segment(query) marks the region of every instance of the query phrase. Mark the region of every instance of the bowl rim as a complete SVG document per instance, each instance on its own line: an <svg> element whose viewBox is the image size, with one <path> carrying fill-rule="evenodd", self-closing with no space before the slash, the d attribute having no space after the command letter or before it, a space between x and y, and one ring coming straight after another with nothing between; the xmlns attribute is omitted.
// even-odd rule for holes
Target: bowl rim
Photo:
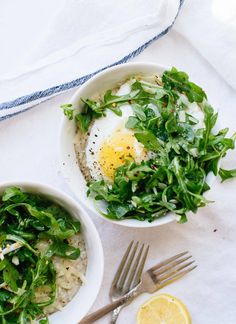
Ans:
<svg viewBox="0 0 236 324"><path fill-rule="evenodd" d="M170 67L160 64L158 64L154 62L145 62L139 61L141 62L132 62L120 63L114 66L106 68L105 70L99 72L86 81L80 86L75 90L74 94L70 97L69 102L69 103L73 103L76 99L78 95L79 92L83 91L84 88L86 88L92 83L104 75L108 74L106 73L114 72L117 70L124 69L129 66L143 66L143 65L151 67L158 68L164 70L168 69Z"/></svg>
<svg viewBox="0 0 236 324"><path fill-rule="evenodd" d="M110 219L104 216L98 211L94 205L93 201L89 198L85 201L81 199L79 194L75 191L70 183L66 174L66 169L63 164L64 156L62 153L62 144L65 130L68 123L74 121L69 121L66 116L63 116L61 127L60 142L60 164L63 176L68 185L80 203L84 206L91 212L104 220L117 225L133 228L148 228L155 227L167 224L178 220L178 215L172 212L169 212L164 216L155 220L151 223L146 220L144 221L138 221L133 219L123 220L116 220ZM79 99L81 93L98 79L106 75L107 74L121 70L125 70L130 67L137 67L142 73L142 68L149 68L158 69L163 71L171 68L170 66L154 63L156 62L144 62L131 62L119 64L115 66L106 69L93 76L77 89L71 97L68 102L72 104ZM211 171L208 175L207 182L211 185L214 181L213 174ZM187 215L192 213L191 212L187 212ZM81 168L78 166L79 170Z"/></svg>
<svg viewBox="0 0 236 324"><path fill-rule="evenodd" d="M79 317L75 319L74 323L77 323L81 318L87 314L93 305L97 297L101 287L103 279L104 273L104 255L102 243L98 232L94 224L86 211L81 204L74 199L63 191L49 184L41 182L35 181L23 181L19 180L15 181L13 180L4 182L0 182L0 196L3 190L8 187L13 186L22 188L26 192L31 192L31 190L26 188L32 188L36 192L43 195L47 195L47 193L53 197L58 198L67 203L67 205L78 211L79 216L78 218L85 224L85 228L92 234L94 243L93 245L96 246L96 254L100 262L96 266L96 285L93 291L91 300L87 303ZM55 321L54 316L59 314L59 311L49 314L49 318L51 318L53 324ZM82 285L70 301L65 305L65 307L70 304L79 292L82 287L87 287L84 285ZM60 312L60 316L62 316L63 311L64 307Z"/></svg>

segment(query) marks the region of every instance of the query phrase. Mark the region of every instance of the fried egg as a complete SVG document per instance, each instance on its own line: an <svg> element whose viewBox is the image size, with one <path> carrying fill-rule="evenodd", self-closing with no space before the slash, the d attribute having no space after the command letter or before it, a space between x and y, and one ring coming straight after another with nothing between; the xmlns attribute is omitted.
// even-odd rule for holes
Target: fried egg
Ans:
<svg viewBox="0 0 236 324"><path fill-rule="evenodd" d="M113 112L109 110L105 113L107 115L96 120L91 127L87 142L85 154L86 154L86 160L87 166L93 179L98 180L102 178L106 180L113 180L115 171L118 167L124 164L128 160L132 160L138 163L148 158L147 152L142 144L138 142L134 135L133 131L126 128L125 125L129 117L134 115L131 105L127 104L121 106L122 116L118 116ZM123 95L130 92L130 83L124 83L116 94Z"/></svg>

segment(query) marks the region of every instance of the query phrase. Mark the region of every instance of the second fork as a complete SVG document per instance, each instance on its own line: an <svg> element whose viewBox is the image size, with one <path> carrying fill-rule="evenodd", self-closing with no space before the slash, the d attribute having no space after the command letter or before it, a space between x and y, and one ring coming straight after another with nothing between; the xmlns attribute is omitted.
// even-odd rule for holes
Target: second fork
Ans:
<svg viewBox="0 0 236 324"><path fill-rule="evenodd" d="M141 245L138 252L137 252L139 245L139 241L134 244L133 240L129 245L121 261L117 271L112 282L109 295L112 302L117 300L135 287L140 281L145 262L148 254L149 246L144 249L144 244ZM116 308L112 313L112 318L110 323L115 324L120 312L124 305Z"/></svg>

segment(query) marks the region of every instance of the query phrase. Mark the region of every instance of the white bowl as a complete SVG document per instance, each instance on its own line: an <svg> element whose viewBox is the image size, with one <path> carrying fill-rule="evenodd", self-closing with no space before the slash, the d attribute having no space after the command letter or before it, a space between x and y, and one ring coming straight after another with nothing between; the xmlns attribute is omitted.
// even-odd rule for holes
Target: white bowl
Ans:
<svg viewBox="0 0 236 324"><path fill-rule="evenodd" d="M169 213L165 216L150 223L147 221L139 221L135 219L128 219L117 221L109 219L103 216L95 209L93 200L86 195L87 189L86 182L80 170L77 160L74 147L74 140L76 132L76 126L75 122L71 121L64 117L61 133L61 163L62 171L69 186L76 196L79 201L91 211L97 215L113 223L130 227L135 227L139 228L159 226L176 220L176 215L173 213ZM70 103L79 110L81 109L83 105L80 99L86 99L98 94L104 93L105 91L114 87L119 83L126 80L130 76L138 74L142 76L160 74L170 68L151 63L126 63L108 69L98 74L89 80L76 91L69 103ZM207 179L212 180L212 176L210 175Z"/></svg>
<svg viewBox="0 0 236 324"><path fill-rule="evenodd" d="M80 205L66 194L50 186L44 184L27 182L10 182L6 183L0 184L0 197L6 187L12 186L16 186L27 192L41 194L65 208L72 216L80 220L82 233L85 241L88 263L85 278L86 276L86 282L81 287L72 300L61 310L49 316L50 324L62 324L66 323L75 324L79 322L84 317L91 307L95 300L99 291L103 278L104 262L104 258L101 240L95 227L88 215Z"/></svg>

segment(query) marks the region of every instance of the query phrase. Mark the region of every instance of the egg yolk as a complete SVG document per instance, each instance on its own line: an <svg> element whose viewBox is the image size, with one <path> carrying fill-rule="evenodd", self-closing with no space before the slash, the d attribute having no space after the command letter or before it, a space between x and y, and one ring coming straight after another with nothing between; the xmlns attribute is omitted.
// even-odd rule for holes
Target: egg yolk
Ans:
<svg viewBox="0 0 236 324"><path fill-rule="evenodd" d="M137 159L141 161L146 158L146 153L143 147L140 150L140 144L132 134L128 133L116 132L112 137L105 141L100 149L99 154L99 163L101 168L102 174L111 179L115 178L114 177L115 170L122 165L128 160L134 160L138 163Z"/></svg>

